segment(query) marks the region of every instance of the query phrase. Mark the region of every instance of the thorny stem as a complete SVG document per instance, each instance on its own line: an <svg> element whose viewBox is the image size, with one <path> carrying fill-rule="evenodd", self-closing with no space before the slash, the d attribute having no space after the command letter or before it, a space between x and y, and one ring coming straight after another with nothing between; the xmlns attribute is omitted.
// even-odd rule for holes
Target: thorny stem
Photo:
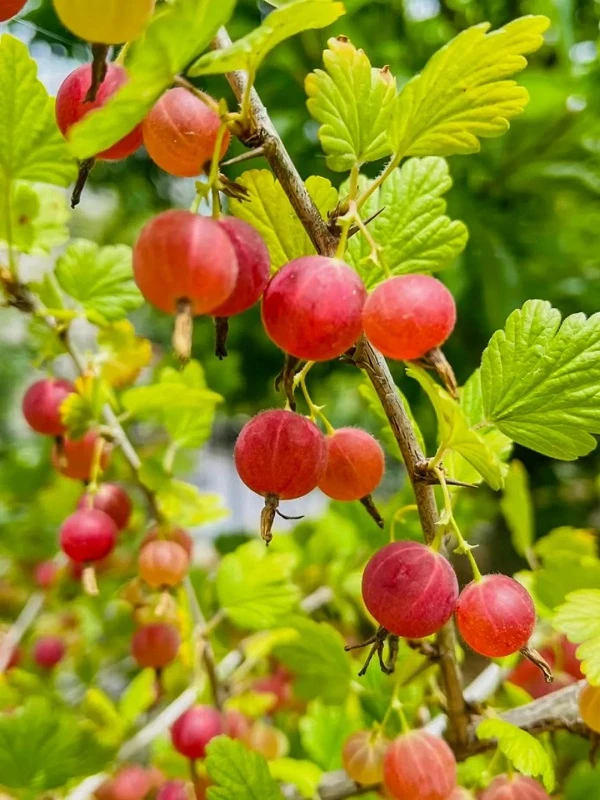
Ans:
<svg viewBox="0 0 600 800"><path fill-rule="evenodd" d="M458 541L458 546L454 551L460 554L466 555L469 560L475 581L482 581L481 573L472 552L473 548L464 538L454 516L451 499L444 473L439 467L435 467L434 472L438 478L444 499L445 510L444 519L440 521L440 525L447 524L451 527Z"/></svg>

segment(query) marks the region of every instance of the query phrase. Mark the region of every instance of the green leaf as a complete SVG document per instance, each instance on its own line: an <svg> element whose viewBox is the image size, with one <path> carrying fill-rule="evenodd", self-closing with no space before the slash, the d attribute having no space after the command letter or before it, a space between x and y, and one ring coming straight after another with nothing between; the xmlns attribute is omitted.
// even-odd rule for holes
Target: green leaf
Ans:
<svg viewBox="0 0 600 800"><path fill-rule="evenodd" d="M600 686L600 590L596 589L574 591L569 594L564 604L559 607L554 618L554 626L566 635L570 641L581 644L576 654L581 661L581 668L587 679L591 684Z"/></svg>
<svg viewBox="0 0 600 800"><path fill-rule="evenodd" d="M482 23L463 31L433 56L422 72L406 84L398 96L390 128L390 137L394 152L399 155L432 155L445 156L478 152L480 147L479 137L496 137L508 131L510 119L522 112L529 99L528 91L508 77L526 68L527 62L523 55L536 51L543 43L542 34L551 23L545 16L528 16L517 19L498 30L489 33L490 23Z"/></svg>
<svg viewBox="0 0 600 800"><path fill-rule="evenodd" d="M268 170L247 170L236 182L242 185L248 192L248 199L242 201L230 199L229 210L232 215L249 223L260 233L269 250L272 268L274 271L295 258L316 253L316 249L294 211L281 185ZM337 192L328 180L319 176L312 176L306 182L306 188L324 219L336 207L338 200Z"/></svg>
<svg viewBox="0 0 600 800"><path fill-rule="evenodd" d="M207 47L220 26L226 24L234 8L235 0L176 0L166 5L153 18L144 35L133 43L126 64L129 80L102 108L91 113L71 129L69 137L73 151L79 159L89 158L113 145L140 123L164 91L170 88L176 76L200 53Z"/></svg>
<svg viewBox="0 0 600 800"><path fill-rule="evenodd" d="M298 588L292 583L291 577L295 562L294 555L287 553L275 553L268 550L259 541L251 541L239 547L233 552L224 557L217 572L216 587L219 604L234 624L242 628L257 630L275 626L286 615L296 608L300 596Z"/></svg>
<svg viewBox="0 0 600 800"><path fill-rule="evenodd" d="M302 747L306 752L319 766L328 771L338 769L342 766L341 756L343 744L350 734L359 729L363 722L358 714L349 714L348 703L341 705L326 705L320 700L314 700L308 706L306 715L302 717L299 724Z"/></svg>
<svg viewBox="0 0 600 800"><path fill-rule="evenodd" d="M597 399L600 388L600 313L587 318L582 314L570 315L561 323L561 314L546 301L530 300L509 316L504 329L496 332L484 352L482 362L482 388L486 418L516 442L553 458L571 460L588 453L596 446L592 433L600 433L600 406Z"/></svg>
<svg viewBox="0 0 600 800"><path fill-rule="evenodd" d="M121 388L135 381L143 368L149 365L152 359L152 345L149 340L136 335L133 325L125 319L104 327L99 331L97 339L101 354L98 359L101 365L101 376L107 383L116 388Z"/></svg>
<svg viewBox="0 0 600 800"><path fill-rule="evenodd" d="M48 254L51 250L67 241L69 237L67 225L69 214L66 197L62 191L49 186L42 185L34 186L20 181L12 183L9 209L0 197L0 243L11 243L14 248L20 252L30 254ZM10 227L7 223L10 218Z"/></svg>
<svg viewBox="0 0 600 800"><path fill-rule="evenodd" d="M537 540L534 546L534 551L543 561L554 559L560 560L562 553L578 556L597 556L598 552L597 539L594 531L590 529L579 529L567 526L554 529L544 536Z"/></svg>
<svg viewBox="0 0 600 800"><path fill-rule="evenodd" d="M108 399L107 387L103 382L90 374L76 379L75 384L76 391L68 395L61 405L60 410L61 420L68 430L69 436L74 439L82 438L95 421L100 421L103 408Z"/></svg>
<svg viewBox="0 0 600 800"><path fill-rule="evenodd" d="M331 38L323 55L325 70L317 70L305 78L305 88L308 96L307 107L313 118L320 122L319 137L327 157L326 162L329 168L338 171L345 171L368 162L377 160L390 154L391 150L387 135L389 116L396 94L395 80L388 70L375 69L362 49L356 49L348 39Z"/></svg>
<svg viewBox="0 0 600 800"><path fill-rule="evenodd" d="M279 782L295 785L300 795L308 800L315 797L322 775L322 770L317 766L311 762L304 760L299 760L288 758L279 758L269 762L269 769L272 777Z"/></svg>
<svg viewBox="0 0 600 800"><path fill-rule="evenodd" d="M551 557L546 556L542 567L533 572L533 584L534 594L550 611L562 604L570 593L577 590L591 589L600 586L600 562L596 557L584 556L562 551Z"/></svg>
<svg viewBox="0 0 600 800"><path fill-rule="evenodd" d="M478 432L471 429L464 413L459 404L429 375L420 367L412 366L407 369L407 375L418 381L429 397L434 407L438 423L438 432L441 448L458 452L486 481L494 489L500 489L503 485L503 466L498 455Z"/></svg>
<svg viewBox="0 0 600 800"><path fill-rule="evenodd" d="M547 791L552 791L555 785L554 771L550 757L541 743L535 737L506 721L499 719L488 719L478 725L476 731L477 738L481 740L492 739L497 739L499 749L513 765L516 770L528 776L541 776Z"/></svg>
<svg viewBox="0 0 600 800"><path fill-rule="evenodd" d="M517 553L524 557L530 552L535 537L534 514L531 496L529 490L529 483L527 471L520 461L513 460L506 475L504 492L501 502L501 508L510 531L513 546Z"/></svg>
<svg viewBox="0 0 600 800"><path fill-rule="evenodd" d="M197 486L177 480L171 480L156 491L156 501L160 512L166 519L184 527L193 527L222 519L228 513L222 504L222 496L201 492Z"/></svg>
<svg viewBox="0 0 600 800"><path fill-rule="evenodd" d="M93 687L86 691L82 705L82 709L85 714L98 728L97 735L100 741L114 747L120 745L125 735L125 727L116 707L110 698L100 689Z"/></svg>
<svg viewBox="0 0 600 800"><path fill-rule="evenodd" d="M188 74L192 76L219 74L236 70L247 70L250 74L254 74L268 53L282 41L304 31L327 27L345 13L343 3L330 0L294 0L267 16L260 26L225 49L209 52L200 57L188 70Z"/></svg>
<svg viewBox="0 0 600 800"><path fill-rule="evenodd" d="M53 100L37 77L37 65L29 54L25 44L12 36L6 34L0 37L0 184L19 179L68 186L76 176L77 168L65 142L56 125Z"/></svg>
<svg viewBox="0 0 600 800"><path fill-rule="evenodd" d="M266 759L263 756L249 750L240 742L224 736L219 736L211 741L207 748L206 768L211 779L216 784L208 789L207 800L283 800L283 796L277 782L271 777Z"/></svg>
<svg viewBox="0 0 600 800"><path fill-rule="evenodd" d="M380 189L373 194L362 211L365 218L383 208L381 212L369 225L369 230L380 249L379 256L391 275L419 272L435 272L447 267L465 248L468 237L467 227L461 222L452 220L445 214L446 202L443 197L453 185L447 163L443 158L409 158L401 168L394 170ZM369 289L387 276L382 268L375 266L369 258L371 248L363 235L357 235L349 239L346 258L358 271ZM368 181L361 186L368 187Z"/></svg>
<svg viewBox="0 0 600 800"><path fill-rule="evenodd" d="M130 683L122 695L119 702L119 714L124 724L128 728L134 726L139 717L151 707L156 700L156 674L154 669L146 668L139 672Z"/></svg>
<svg viewBox="0 0 600 800"><path fill-rule="evenodd" d="M85 311L94 313L104 320L113 321L123 318L127 313L143 304L143 298L133 280L131 248L125 245L108 246L100 248L96 243L80 239L72 242L58 259L56 269L56 277L62 289L82 306Z"/></svg>
<svg viewBox="0 0 600 800"><path fill-rule="evenodd" d="M344 641L340 633L332 626L326 623L317 623L309 619L298 618L290 624L290 629L295 631L295 637L274 647L274 655L285 664L295 676L294 688L299 697L311 699L318 695L323 702L329 704L343 703L347 696L352 676L351 662L344 651Z"/></svg>

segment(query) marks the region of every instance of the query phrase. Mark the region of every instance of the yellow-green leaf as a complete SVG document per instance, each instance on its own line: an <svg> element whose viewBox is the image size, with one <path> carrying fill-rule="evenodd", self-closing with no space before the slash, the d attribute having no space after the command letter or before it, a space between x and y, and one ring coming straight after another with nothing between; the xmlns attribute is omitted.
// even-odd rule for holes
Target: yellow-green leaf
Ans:
<svg viewBox="0 0 600 800"><path fill-rule="evenodd" d="M149 364L152 358L152 343L148 340L136 335L134 327L129 320L121 320L101 329L98 334L98 343L101 352L98 358L101 365L101 375L106 382L116 388L121 388L134 382L143 368Z"/></svg>
<svg viewBox="0 0 600 800"><path fill-rule="evenodd" d="M496 718L486 720L478 725L476 731L477 738L481 740L496 739L498 743L498 748L518 771L528 776L541 776L547 790L552 791L555 785L554 772L550 756L540 741L527 732L504 720Z"/></svg>
<svg viewBox="0 0 600 800"><path fill-rule="evenodd" d="M600 686L600 589L588 589L571 592L567 596L564 604L559 607L554 618L554 624L557 629L566 634L570 641L580 644L576 654L581 661L581 669L590 683Z"/></svg>

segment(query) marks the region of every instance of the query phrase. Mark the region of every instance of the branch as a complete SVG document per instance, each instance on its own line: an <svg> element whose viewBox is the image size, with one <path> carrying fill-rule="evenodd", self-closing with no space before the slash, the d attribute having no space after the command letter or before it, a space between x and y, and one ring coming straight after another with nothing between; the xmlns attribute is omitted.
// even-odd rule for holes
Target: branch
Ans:
<svg viewBox="0 0 600 800"><path fill-rule="evenodd" d="M17 619L3 638L0 644L0 674L4 673L15 649L19 644L28 629L39 613L44 603L44 594L41 592L34 592L23 607Z"/></svg>

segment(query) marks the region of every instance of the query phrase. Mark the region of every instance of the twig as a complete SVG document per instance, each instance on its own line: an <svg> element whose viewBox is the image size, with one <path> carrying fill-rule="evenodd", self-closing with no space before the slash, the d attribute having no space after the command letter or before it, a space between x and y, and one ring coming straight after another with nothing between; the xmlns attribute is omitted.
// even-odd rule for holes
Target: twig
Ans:
<svg viewBox="0 0 600 800"><path fill-rule="evenodd" d="M41 592L33 592L22 609L17 619L5 635L0 644L0 675L4 672L11 659L12 654L39 613L43 605L45 595Z"/></svg>
<svg viewBox="0 0 600 800"><path fill-rule="evenodd" d="M223 703L226 698L224 688L217 674L214 653L206 632L207 622L200 606L190 578L187 575L182 583L186 594L195 628L194 633L194 638L201 655L211 687L215 706L222 711Z"/></svg>

